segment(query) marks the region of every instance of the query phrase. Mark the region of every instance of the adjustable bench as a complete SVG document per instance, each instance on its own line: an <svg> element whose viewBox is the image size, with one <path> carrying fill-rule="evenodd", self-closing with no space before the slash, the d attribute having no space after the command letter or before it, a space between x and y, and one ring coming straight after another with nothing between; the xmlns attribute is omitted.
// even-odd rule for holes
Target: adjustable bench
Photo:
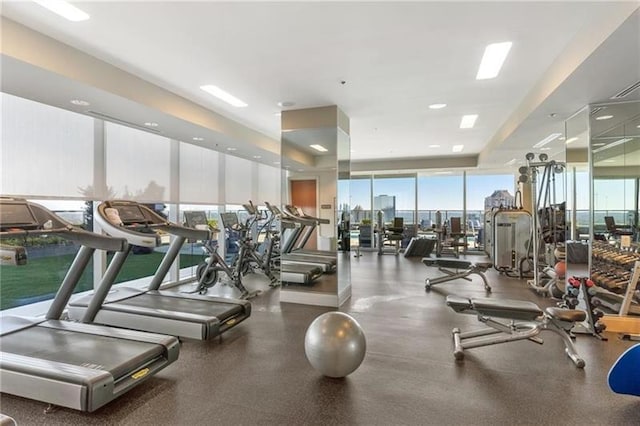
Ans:
<svg viewBox="0 0 640 426"><path fill-rule="evenodd" d="M469 275L474 274L478 275L483 281L485 290L490 293L491 289L484 273L493 266L491 263L483 262L473 263L465 260L449 259L437 259L426 257L421 262L428 267L438 267L438 270L446 274L441 277L425 279L425 290L429 291L431 286L442 283L461 278L470 281Z"/></svg>
<svg viewBox="0 0 640 426"><path fill-rule="evenodd" d="M540 344L544 341L536 336L543 330L552 331L561 337L565 346L565 352L578 368L584 368L585 364L584 360L580 358L570 337L569 332L576 322L585 321L586 313L580 310L571 310L552 307L547 308L543 311L534 303L526 301L498 299L457 297L449 295L446 299L446 304L458 313L477 315L479 321L490 327L474 331L462 333L458 328L453 328L454 350L454 355L457 360L462 360L464 356L464 350L473 348L527 339ZM506 320L501 322L494 318Z"/></svg>

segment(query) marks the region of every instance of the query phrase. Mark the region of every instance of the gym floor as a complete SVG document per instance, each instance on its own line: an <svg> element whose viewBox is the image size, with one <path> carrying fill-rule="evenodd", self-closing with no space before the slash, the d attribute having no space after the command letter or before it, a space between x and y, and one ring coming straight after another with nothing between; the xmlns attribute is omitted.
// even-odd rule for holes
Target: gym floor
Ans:
<svg viewBox="0 0 640 426"><path fill-rule="evenodd" d="M454 281L436 286L427 294L424 289L424 278L439 275L437 269L425 267L418 259L365 253L361 258L352 258L353 297L340 309L356 317L367 337L367 354L361 367L344 380L324 378L311 368L304 355L304 334L311 320L328 309L278 303L278 289L272 289L258 276L246 282L249 288L261 287L265 291L254 300L252 317L225 334L222 339L209 342L185 341L178 361L126 395L93 413L82 413L62 408L44 415L46 404L2 394L0 411L15 418L20 425L125 424L129 425L334 424L396 425L405 424L467 425L492 424L561 424L640 425L640 398L613 394L605 384L608 370L617 357L632 344L608 333L609 341L603 342L589 336L578 336L576 346L587 364L584 370L577 369L565 355L561 340L552 333L543 333L544 346L525 341L468 350L464 362L455 362L452 352L451 328L460 327L464 331L481 325L474 316L455 313L443 303L446 294L485 297L480 278L472 275L474 282ZM553 303L529 291L524 282L500 276L491 270L487 275L494 290L491 297L530 300L544 307Z"/></svg>

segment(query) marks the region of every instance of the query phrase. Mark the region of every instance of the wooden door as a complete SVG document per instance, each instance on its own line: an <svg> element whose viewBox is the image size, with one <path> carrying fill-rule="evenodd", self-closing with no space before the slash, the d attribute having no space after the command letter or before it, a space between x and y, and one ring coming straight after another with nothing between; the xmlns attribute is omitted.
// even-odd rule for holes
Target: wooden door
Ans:
<svg viewBox="0 0 640 426"><path fill-rule="evenodd" d="M291 202L294 206L299 207L307 214L312 216L317 217L317 184L316 180L292 180L290 185L291 189ZM313 250L317 249L317 228L316 231L312 234L304 248L307 249Z"/></svg>

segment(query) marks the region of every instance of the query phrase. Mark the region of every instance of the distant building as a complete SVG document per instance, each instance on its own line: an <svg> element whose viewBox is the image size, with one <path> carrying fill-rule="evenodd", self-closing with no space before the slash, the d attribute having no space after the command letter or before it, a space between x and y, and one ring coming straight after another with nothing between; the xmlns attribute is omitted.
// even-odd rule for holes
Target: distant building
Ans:
<svg viewBox="0 0 640 426"><path fill-rule="evenodd" d="M393 221L394 217L396 217L396 205L395 196L382 195L374 196L374 217L378 211L382 210L384 214L384 221L389 222Z"/></svg>
<svg viewBox="0 0 640 426"><path fill-rule="evenodd" d="M485 210L489 210L498 207L502 207L513 206L515 201L515 197L510 194L508 190L495 190L491 196L485 198L484 207Z"/></svg>

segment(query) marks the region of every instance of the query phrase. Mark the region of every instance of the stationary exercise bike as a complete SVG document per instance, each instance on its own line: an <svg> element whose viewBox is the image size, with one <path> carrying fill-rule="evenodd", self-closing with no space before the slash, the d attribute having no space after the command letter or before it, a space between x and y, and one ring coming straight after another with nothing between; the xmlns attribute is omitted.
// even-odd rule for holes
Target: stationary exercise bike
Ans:
<svg viewBox="0 0 640 426"><path fill-rule="evenodd" d="M231 264L228 264L222 256L218 253L218 242L212 239L204 242L202 247L205 252L205 260L198 265L196 269L196 274L197 284L195 289L188 293L196 293L203 294L219 282L219 276L220 272L224 272L227 276L230 284L238 289L241 293L240 298L245 299L255 297L260 291L249 292L242 282L242 277L247 271L243 271L241 267L248 268L248 266L237 259L241 256L241 251ZM196 228L205 226L210 228L213 233L219 233L218 229L213 228L209 225L204 211L189 211L184 213L185 218L185 222L187 226ZM221 216L227 214L222 212Z"/></svg>

